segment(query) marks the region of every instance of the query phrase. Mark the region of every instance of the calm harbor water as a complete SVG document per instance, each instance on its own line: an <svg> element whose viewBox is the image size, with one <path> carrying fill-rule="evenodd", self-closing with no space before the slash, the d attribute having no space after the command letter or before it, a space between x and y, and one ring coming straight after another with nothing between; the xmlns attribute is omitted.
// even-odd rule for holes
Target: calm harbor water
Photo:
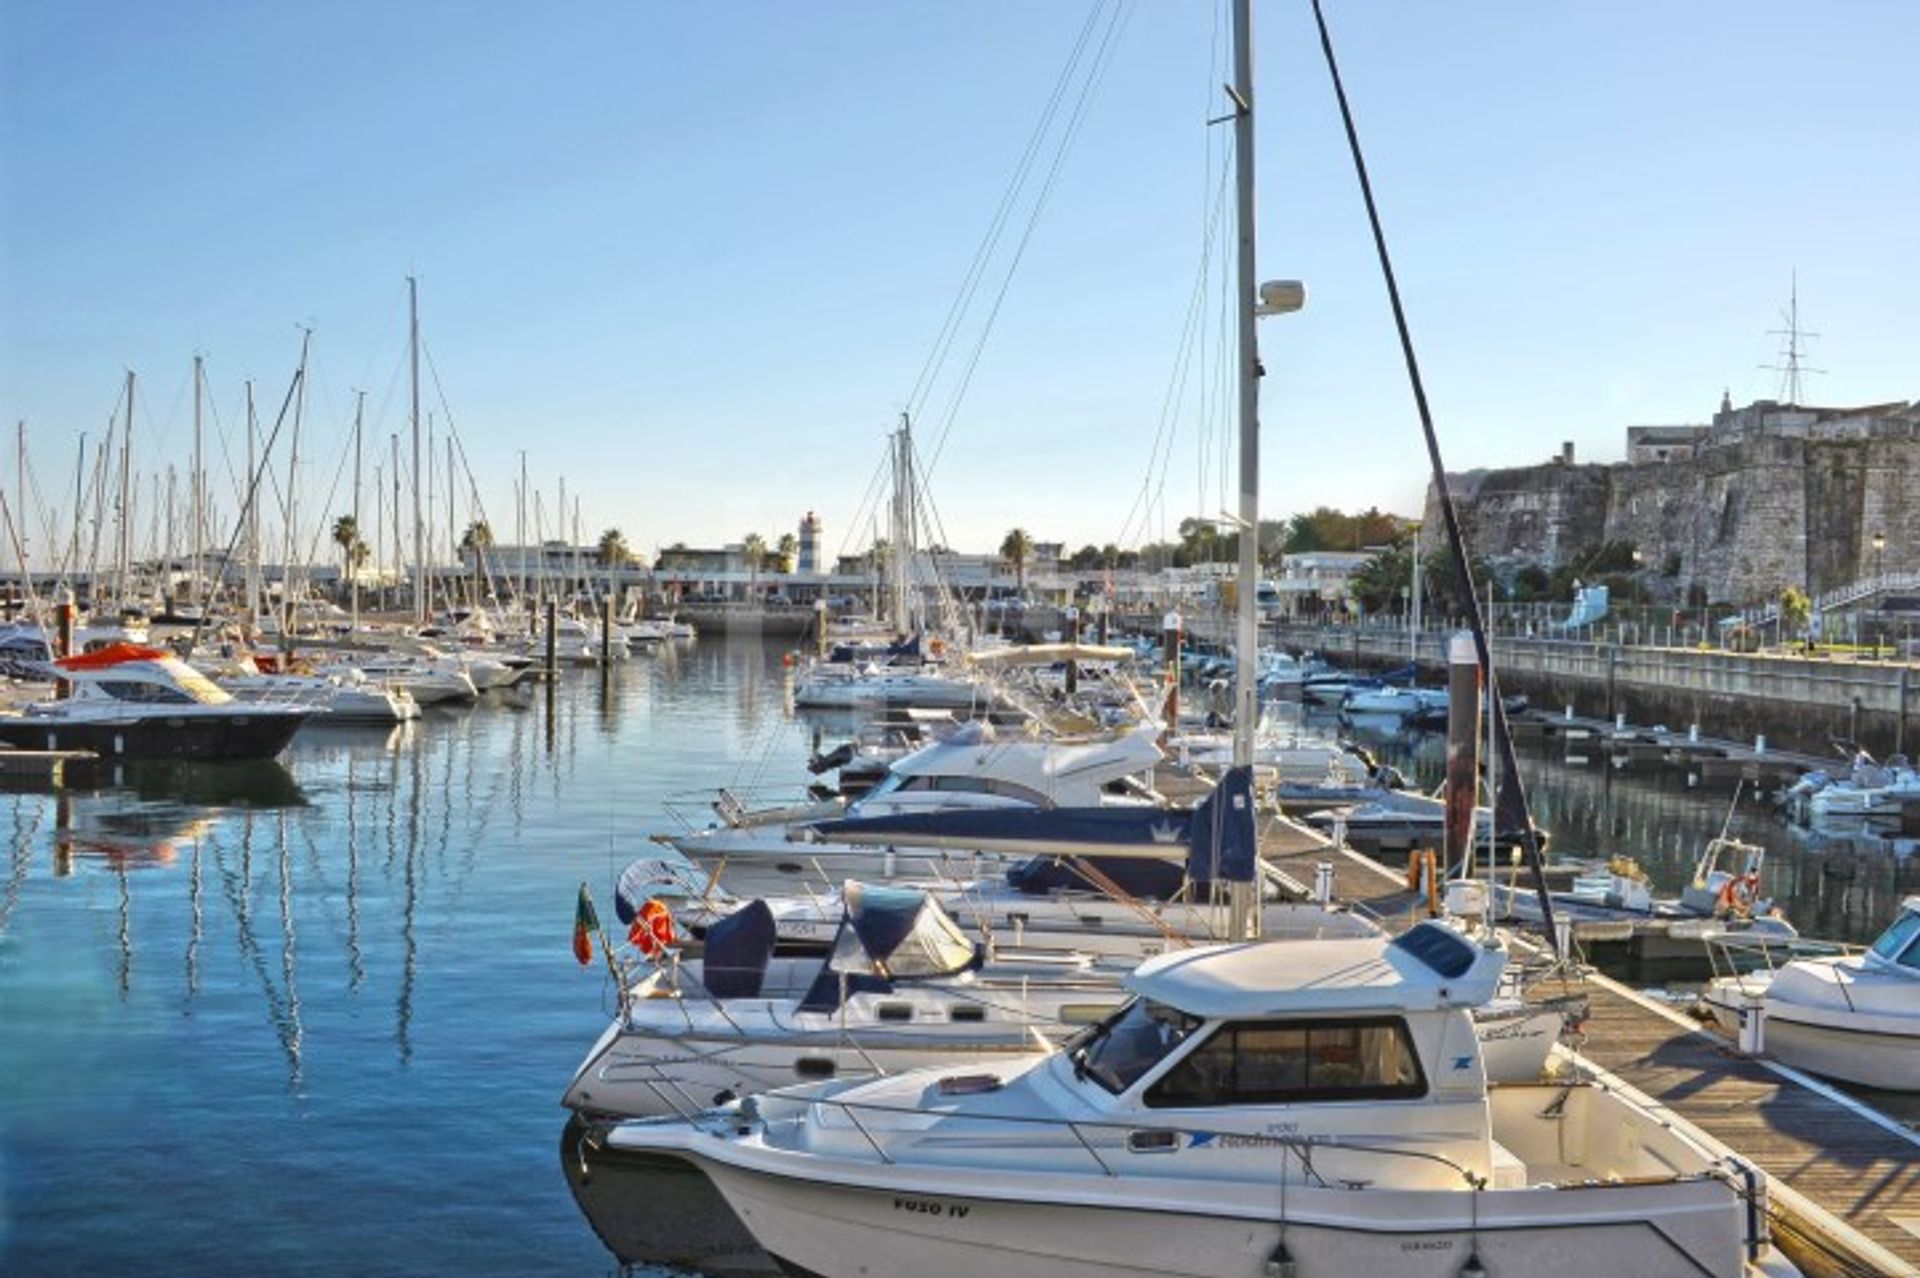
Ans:
<svg viewBox="0 0 1920 1278"><path fill-rule="evenodd" d="M569 953L575 887L585 879L610 919L612 877L665 821L662 799L709 786L795 785L811 742L809 725L791 715L777 646L706 641L637 657L603 684L597 672L574 672L528 701L437 713L401 732L305 731L279 765L139 774L111 786L0 794L0 827L9 839L0 905L0 1274L607 1274L620 1266L577 1208L561 1166L559 1092L611 1009L603 967L577 968ZM1533 790L1560 853L1628 852L1670 887L1725 816L1725 796L1688 792L1680 779L1537 761ZM1807 849L1757 806L1743 806L1734 828L1774 849L1768 875L1807 931L1858 938L1879 928L1900 891L1920 890L1911 867L1883 845ZM1397 741L1391 749L1421 770L1434 766L1433 744Z"/></svg>

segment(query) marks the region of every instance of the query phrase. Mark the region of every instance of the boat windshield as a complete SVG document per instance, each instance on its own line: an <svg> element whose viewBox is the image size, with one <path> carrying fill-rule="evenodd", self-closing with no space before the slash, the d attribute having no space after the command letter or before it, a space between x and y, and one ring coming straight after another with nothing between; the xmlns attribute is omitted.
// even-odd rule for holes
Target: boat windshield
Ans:
<svg viewBox="0 0 1920 1278"><path fill-rule="evenodd" d="M1186 1040L1203 1022L1170 1006L1147 999L1136 999L1087 1033L1069 1053L1077 1078L1090 1078L1110 1092L1118 1096Z"/></svg>
<svg viewBox="0 0 1920 1278"><path fill-rule="evenodd" d="M1920 946L1909 945L1920 934L1920 912L1906 911L1871 945L1872 952L1882 958L1903 966L1920 967Z"/></svg>

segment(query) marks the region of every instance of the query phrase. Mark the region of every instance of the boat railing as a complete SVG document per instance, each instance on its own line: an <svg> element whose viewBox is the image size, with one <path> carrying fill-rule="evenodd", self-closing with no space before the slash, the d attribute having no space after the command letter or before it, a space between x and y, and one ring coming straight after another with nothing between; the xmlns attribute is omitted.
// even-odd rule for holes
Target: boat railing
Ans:
<svg viewBox="0 0 1920 1278"><path fill-rule="evenodd" d="M1299 1161L1299 1181L1319 1188L1361 1190L1374 1183L1373 1179L1339 1175L1315 1165L1316 1156L1353 1155L1443 1168L1459 1177L1461 1187L1472 1190L1486 1189L1489 1180L1454 1158L1429 1150L1370 1144L1336 1136L1318 1137L1030 1115L993 1114L968 1117L969 1121L1035 1129L1064 1129L1103 1176L1119 1176L1111 1157L1122 1153L1136 1155L1175 1152L1184 1146L1205 1145L1222 1139L1254 1148L1270 1148L1280 1152L1282 1181L1292 1173L1292 1162ZM794 1088L771 1099L839 1110L884 1165L896 1162L874 1130L860 1116L902 1115L925 1119L929 1111L918 1106L844 1100ZM993 1090L999 1083L992 1075L956 1075L934 1085L952 1087L952 1094L963 1094L976 1084L979 1090ZM767 1097L749 1097L742 1112L748 1119L761 1117ZM905 1134L919 1136L925 1128L914 1127Z"/></svg>
<svg viewBox="0 0 1920 1278"><path fill-rule="evenodd" d="M663 798L662 809L684 832L692 832L719 823L729 828L741 828L811 819L822 819L833 814L835 805L819 800L802 789L786 786L743 787L729 786L718 789L683 792Z"/></svg>
<svg viewBox="0 0 1920 1278"><path fill-rule="evenodd" d="M1865 953L1865 947L1801 937L1785 937L1723 932L1709 934L1703 938L1714 978L1736 978L1763 970L1774 975L1783 964L1799 959L1841 957Z"/></svg>

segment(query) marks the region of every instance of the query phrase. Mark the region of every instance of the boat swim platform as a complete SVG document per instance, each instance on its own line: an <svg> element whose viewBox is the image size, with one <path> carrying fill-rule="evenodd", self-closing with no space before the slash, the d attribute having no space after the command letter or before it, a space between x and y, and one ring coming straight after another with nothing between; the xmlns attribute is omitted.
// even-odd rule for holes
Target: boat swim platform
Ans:
<svg viewBox="0 0 1920 1278"><path fill-rule="evenodd" d="M1596 972L1569 967L1536 982L1530 996L1546 1000L1581 999L1588 1008L1575 1059L1639 1092L1681 1128L1691 1129L1752 1163L1769 1177L1775 1242L1811 1278L1850 1278L1854 1275L1920 1275L1920 1134L1816 1078L1768 1060L1742 1057L1728 1040L1682 1013ZM1261 824L1261 853L1292 890L1308 895L1323 861L1332 869L1334 898L1398 931L1425 917L1423 902L1393 871L1286 818L1270 817Z"/></svg>

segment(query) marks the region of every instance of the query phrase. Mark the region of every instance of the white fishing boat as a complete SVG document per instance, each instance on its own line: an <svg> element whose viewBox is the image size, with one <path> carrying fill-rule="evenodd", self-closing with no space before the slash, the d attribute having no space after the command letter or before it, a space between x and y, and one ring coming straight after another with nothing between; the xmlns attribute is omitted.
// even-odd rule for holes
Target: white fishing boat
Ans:
<svg viewBox="0 0 1920 1278"><path fill-rule="evenodd" d="M776 958L777 926L767 903L755 901L710 926L702 959L652 966L632 984L624 976L619 1012L579 1067L562 1100L570 1108L619 1115L682 1113L805 1080L892 1073L931 1064L1019 1059L1043 1053L1079 1028L1107 1017L1125 997L1115 980L1090 977L1084 956L1049 953L1018 961L994 961L925 893L848 882L839 895L844 909L826 957Z"/></svg>
<svg viewBox="0 0 1920 1278"><path fill-rule="evenodd" d="M1920 1092L1920 896L1908 896L1892 924L1861 954L1794 959L1779 966L1717 978L1702 995L1702 1003L1722 1028L1785 1064L1842 1080L1885 1090ZM1723 942L1716 948L1729 956L1751 951Z"/></svg>
<svg viewBox="0 0 1920 1278"><path fill-rule="evenodd" d="M1576 876L1569 891L1550 893L1554 910L1578 922L1697 922L1711 926L1711 935L1736 934L1755 941L1788 942L1799 934L1761 887L1765 848L1723 835L1711 839L1695 863L1692 875L1676 897L1656 897L1647 874L1636 862L1618 857ZM1543 916L1536 892L1493 881L1490 885L1496 917L1538 923Z"/></svg>
<svg viewBox="0 0 1920 1278"><path fill-rule="evenodd" d="M1114 1016L1046 1059L789 1089L692 1117L623 1123L606 1138L612 1148L677 1156L700 1166L783 1270L832 1278L881 1273L950 1278L1006 1273L1055 1278L1137 1275L1242 1278L1297 1272L1400 1278L1551 1272L1562 1277L1783 1272L1765 1234L1765 1179L1749 1164L1693 1140L1627 1090L1600 1081L1489 1087L1468 1009L1493 996L1506 956L1439 924L1422 924L1400 938L1236 945L1170 955L1147 963L1128 981L1136 997Z"/></svg>
<svg viewBox="0 0 1920 1278"><path fill-rule="evenodd" d="M1857 755L1846 778L1837 780L1816 771L1788 791L1788 801L1801 809L1806 823L1817 826L1876 817L1898 817L1908 805L1920 806L1920 770L1914 769L1904 755L1895 755L1880 764L1863 752Z"/></svg>

